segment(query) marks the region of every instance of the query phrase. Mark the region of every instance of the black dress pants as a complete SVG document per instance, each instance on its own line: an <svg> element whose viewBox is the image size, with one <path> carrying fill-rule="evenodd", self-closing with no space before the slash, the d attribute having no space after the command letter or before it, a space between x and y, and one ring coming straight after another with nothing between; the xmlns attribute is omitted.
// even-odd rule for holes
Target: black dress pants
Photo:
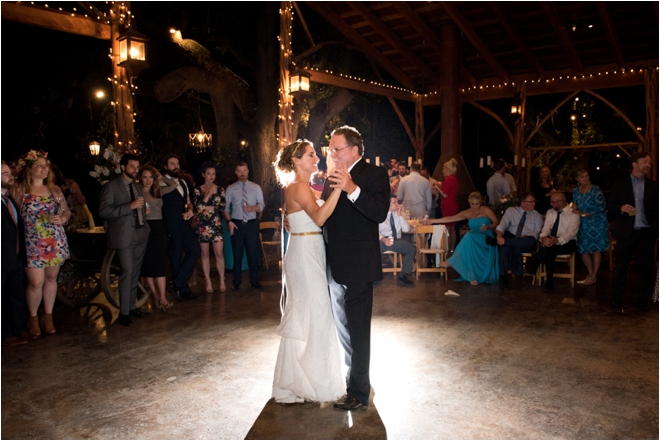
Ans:
<svg viewBox="0 0 660 441"><path fill-rule="evenodd" d="M564 254L572 254L577 248L575 240L572 240L562 245L556 245L548 247L541 247L536 256L537 261L546 265L547 282L546 283L549 287L554 284L553 278L555 267L556 256Z"/></svg>
<svg viewBox="0 0 660 441"><path fill-rule="evenodd" d="M623 297L628 277L628 270L633 254L636 254L637 262L637 302L640 307L647 306L652 293L653 285L653 276L657 274L655 269L656 257L654 253L655 244L657 240L657 232L650 228L642 228L634 231L625 239L621 240L617 240L617 255L613 278L613 295L612 299L613 303L621 304Z"/></svg>

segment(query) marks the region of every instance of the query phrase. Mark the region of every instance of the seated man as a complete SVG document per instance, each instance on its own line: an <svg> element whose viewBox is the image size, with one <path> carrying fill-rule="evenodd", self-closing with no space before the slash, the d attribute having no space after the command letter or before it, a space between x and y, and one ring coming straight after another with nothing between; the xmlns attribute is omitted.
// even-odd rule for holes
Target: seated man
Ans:
<svg viewBox="0 0 660 441"><path fill-rule="evenodd" d="M416 246L409 241L401 239L403 233L408 232L410 228L408 223L402 215L402 206L398 204L396 194L390 195L390 205L387 217L383 223L379 224L380 248L381 252L392 251L403 255L402 271L397 280L406 285L413 285L413 282L405 276L411 273L414 259L416 252Z"/></svg>
<svg viewBox="0 0 660 441"><path fill-rule="evenodd" d="M520 206L507 209L496 229L497 241L499 248L499 289L508 290L508 274L509 268L516 275L522 275L522 253L533 253L536 249L536 243L543 224L543 218L535 209L535 198L533 193L525 192L520 197Z"/></svg>
<svg viewBox="0 0 660 441"><path fill-rule="evenodd" d="M576 238L580 223L580 216L567 206L565 193L557 192L551 195L550 203L552 207L546 214L545 222L540 235L541 245L541 249L533 257L532 261L526 267L527 274L535 274L539 264L542 263L546 265L547 280L541 291L552 292L554 288L553 276L556 256L562 254L572 254L576 249Z"/></svg>

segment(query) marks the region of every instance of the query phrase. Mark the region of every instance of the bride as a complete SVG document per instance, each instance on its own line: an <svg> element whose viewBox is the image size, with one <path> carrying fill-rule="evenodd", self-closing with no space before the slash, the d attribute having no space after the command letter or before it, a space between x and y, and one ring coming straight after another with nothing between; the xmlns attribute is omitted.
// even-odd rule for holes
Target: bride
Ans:
<svg viewBox="0 0 660 441"><path fill-rule="evenodd" d="M276 332L282 337L277 358L273 386L273 396L277 402L289 403L309 401L326 402L338 399L345 393L345 384L342 378L339 348L327 285L325 248L321 227L335 209L342 189L336 188L324 203L316 198L309 184L312 173L318 171L317 164L319 160L311 143L299 140L281 149L274 164L280 184L285 186L285 205L290 233L290 238L283 262L283 283L286 288L286 301L281 322Z"/></svg>

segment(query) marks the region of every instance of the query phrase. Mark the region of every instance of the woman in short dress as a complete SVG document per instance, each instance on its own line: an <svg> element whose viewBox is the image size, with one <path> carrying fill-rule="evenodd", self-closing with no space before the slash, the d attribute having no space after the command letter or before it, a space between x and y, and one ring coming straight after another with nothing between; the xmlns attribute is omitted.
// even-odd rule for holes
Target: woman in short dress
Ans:
<svg viewBox="0 0 660 441"><path fill-rule="evenodd" d="M226 205L224 188L217 186L214 182L216 178L216 165L211 162L205 162L200 169L205 183L193 190L193 202L195 209L195 216L193 220L193 226L197 234L200 243L202 268L206 284L206 292L213 293L213 287L210 275L210 249L212 245L220 281L219 288L221 292L226 292L225 277L225 263L223 251L224 240L222 224L222 215Z"/></svg>
<svg viewBox="0 0 660 441"><path fill-rule="evenodd" d="M545 166L540 169L538 181L532 184L532 191L534 194L537 201L535 209L542 215L545 216L547 212L551 207L550 202L551 195L555 192L553 181L551 174L550 167Z"/></svg>
<svg viewBox="0 0 660 441"><path fill-rule="evenodd" d="M459 213L459 205L457 199L460 187L459 182L455 175L457 171L457 163L456 159L452 158L443 165L443 173L445 180L436 184L440 194L440 204L442 217L453 216ZM457 235L456 226L456 222L451 222L446 224L449 233L448 246L448 250L453 253L455 247Z"/></svg>
<svg viewBox="0 0 660 441"><path fill-rule="evenodd" d="M589 273L585 279L576 283L587 286L597 283L597 274L601 265L602 253L609 249L609 226L606 214L606 200L602 191L597 185L591 184L588 170L579 167L576 173L576 177L579 185L573 190L573 199L574 207L573 212L581 216L577 239L578 245L578 250Z"/></svg>
<svg viewBox="0 0 660 441"><path fill-rule="evenodd" d="M19 159L18 166L21 184L12 189L14 199L20 205L19 210L24 223L27 258L27 270L28 286L26 290L26 297L29 314L28 327L30 334L37 336L41 334L40 324L46 334L56 334L52 315L58 287L57 277L61 266L69 257L69 249L64 226L71 214L61 189L53 184L53 174L50 168L46 152L32 150ZM37 316L38 310L43 300L43 312L40 322Z"/></svg>
<svg viewBox="0 0 660 441"><path fill-rule="evenodd" d="M140 172L139 177L142 187L142 193L145 201L148 205L146 219L150 228L149 238L142 265L141 276L145 278L154 298L155 307L165 311L171 305L166 298L166 269L168 252L167 247L167 234L162 216L163 195L177 189L177 183L171 179L161 175L155 168L149 165L145 165Z"/></svg>

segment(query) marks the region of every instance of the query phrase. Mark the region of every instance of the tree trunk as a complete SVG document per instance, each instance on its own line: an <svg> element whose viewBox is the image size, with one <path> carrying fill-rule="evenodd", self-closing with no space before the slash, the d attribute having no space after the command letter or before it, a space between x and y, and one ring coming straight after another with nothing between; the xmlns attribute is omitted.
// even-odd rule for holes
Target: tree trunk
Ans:
<svg viewBox="0 0 660 441"><path fill-rule="evenodd" d="M323 136L329 123L333 117L339 114L351 101L355 97L355 93L343 88L337 88L333 94L327 99L319 102L311 109L307 129L307 139L313 143L317 148L324 142Z"/></svg>

